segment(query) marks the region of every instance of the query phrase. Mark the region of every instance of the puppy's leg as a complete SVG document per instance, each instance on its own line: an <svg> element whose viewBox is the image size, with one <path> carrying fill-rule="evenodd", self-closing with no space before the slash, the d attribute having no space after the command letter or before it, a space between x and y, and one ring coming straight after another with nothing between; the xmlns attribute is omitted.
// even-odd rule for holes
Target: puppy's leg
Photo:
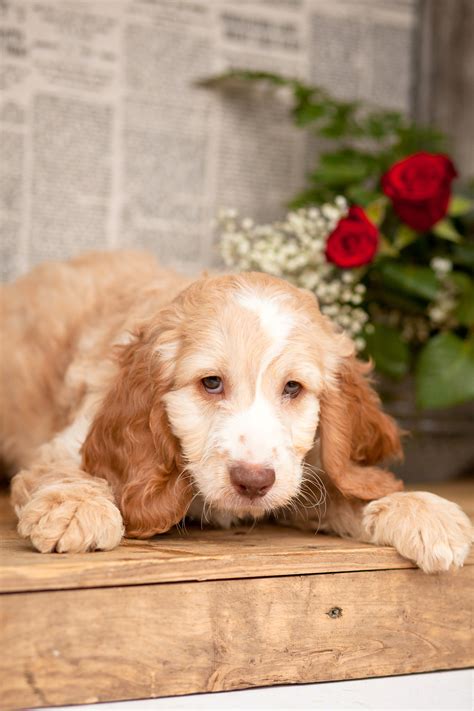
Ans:
<svg viewBox="0 0 474 711"><path fill-rule="evenodd" d="M116 547L120 543L124 530L121 514L114 502L113 494L107 482L101 479L90 476L80 469L79 442L74 453L70 440L59 434L52 442L41 447L31 466L17 474L12 481L12 502L18 517L18 531L21 536L30 539L34 547L41 552L82 552L92 550L108 550Z"/></svg>
<svg viewBox="0 0 474 711"><path fill-rule="evenodd" d="M452 567L462 566L469 552L473 537L473 528L468 518L458 505L434 494L425 492L397 492L366 504L362 502L347 500L337 494L329 500L326 518L320 529L379 545L393 545L402 556L415 562L423 571L430 573L448 570Z"/></svg>

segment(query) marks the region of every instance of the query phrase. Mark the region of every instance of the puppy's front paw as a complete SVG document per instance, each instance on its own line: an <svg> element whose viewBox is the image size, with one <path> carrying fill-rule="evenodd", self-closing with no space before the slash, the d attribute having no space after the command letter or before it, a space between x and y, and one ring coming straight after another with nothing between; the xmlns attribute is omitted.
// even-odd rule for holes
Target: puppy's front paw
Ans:
<svg viewBox="0 0 474 711"><path fill-rule="evenodd" d="M468 518L457 504L427 492L402 492L392 494L372 502L365 507L363 518L363 528L370 542L381 545L393 545L401 555L415 562L423 571L430 573L448 570L452 567L462 566L469 552L473 537L473 528Z"/></svg>
<svg viewBox="0 0 474 711"><path fill-rule="evenodd" d="M117 507L109 498L90 485L86 484L63 484L47 486L37 491L19 513L18 533L23 537L30 539L34 547L41 552L82 552L94 550L111 550L120 544L124 531L122 517Z"/></svg>

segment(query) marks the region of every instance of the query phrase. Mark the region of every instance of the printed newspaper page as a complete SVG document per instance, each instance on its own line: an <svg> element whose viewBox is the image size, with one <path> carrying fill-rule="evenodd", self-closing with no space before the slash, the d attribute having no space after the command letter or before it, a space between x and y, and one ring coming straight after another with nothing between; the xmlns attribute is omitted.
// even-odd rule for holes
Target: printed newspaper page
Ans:
<svg viewBox="0 0 474 711"><path fill-rule="evenodd" d="M68 258L85 250L130 247L149 249L165 263L191 272L219 262L211 221L220 207L232 207L257 220L272 220L281 216L286 202L302 187L317 145L290 122L288 95L268 90L225 92L200 88L196 82L231 68L261 69L298 77L327 87L338 96L361 98L406 111L411 110L413 42L416 30L416 2L407 0L233 0L0 0L0 154L0 221L2 278L11 279L44 260Z"/></svg>

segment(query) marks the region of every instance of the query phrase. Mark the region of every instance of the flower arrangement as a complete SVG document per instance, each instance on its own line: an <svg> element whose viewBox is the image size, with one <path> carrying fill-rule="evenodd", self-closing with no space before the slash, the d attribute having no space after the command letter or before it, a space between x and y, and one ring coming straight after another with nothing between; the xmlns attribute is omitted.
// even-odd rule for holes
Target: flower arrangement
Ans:
<svg viewBox="0 0 474 711"><path fill-rule="evenodd" d="M261 270L282 277L315 293L323 312L351 336L362 354L373 359L379 371L399 380L411 371L415 374L418 405L422 408L446 407L474 399L474 264L473 201L467 196L452 193L457 171L450 157L439 150L443 138L434 131L413 125L394 112L374 110L356 103L339 102L321 90L273 75L240 71L245 80L264 80L291 88L295 98L293 113L299 125L312 124L318 134L337 141L337 149L322 153L307 190L295 199L285 221L256 226L249 218L242 219L232 210L220 213L221 250L225 263L233 268Z"/></svg>

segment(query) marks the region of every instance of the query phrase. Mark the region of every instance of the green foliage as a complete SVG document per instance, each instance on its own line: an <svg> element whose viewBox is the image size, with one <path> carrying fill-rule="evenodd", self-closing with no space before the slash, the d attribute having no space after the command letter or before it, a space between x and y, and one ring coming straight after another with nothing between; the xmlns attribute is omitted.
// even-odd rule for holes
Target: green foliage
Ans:
<svg viewBox="0 0 474 711"><path fill-rule="evenodd" d="M451 261L456 265L470 269L474 269L474 242L465 242L465 243L457 245L454 247L451 253Z"/></svg>
<svg viewBox="0 0 474 711"><path fill-rule="evenodd" d="M446 218L437 222L433 227L433 231L436 236L453 242L460 242L462 238L460 234L456 229L451 220Z"/></svg>
<svg viewBox="0 0 474 711"><path fill-rule="evenodd" d="M382 282L384 286L397 291L405 295L412 296L430 301L436 297L438 286L438 282L434 273L429 267L418 266L410 264L406 264L393 260L380 262L376 274Z"/></svg>
<svg viewBox="0 0 474 711"><path fill-rule="evenodd" d="M457 320L462 326L469 327L474 327L474 280L466 274L461 272L451 274L451 280L457 289L458 295L458 300L455 312L455 316Z"/></svg>
<svg viewBox="0 0 474 711"><path fill-rule="evenodd" d="M418 360L416 373L417 401L421 408L439 408L462 403L474 398L474 336L464 340L449 332L443 332L432 338L423 349Z"/></svg>
<svg viewBox="0 0 474 711"><path fill-rule="evenodd" d="M338 195L343 195L351 202L362 206L381 234L377 259L353 277L363 282L367 289L364 306L371 316L371 327L363 334L367 345L367 354L374 359L377 369L394 378L401 378L414 366L416 376L418 404L422 407L441 407L459 403L474 397L474 203L470 192L474 193L474 180L464 195L454 195L449 203L447 215L427 232L421 233L402 223L392 209L388 198L381 194L380 178L393 163L415 152L447 153L448 148L445 136L431 127L420 126L398 112L374 107L360 101L340 101L322 88L266 72L233 71L200 83L205 86L241 90L249 84L262 84L285 89L293 98L292 114L295 124L321 139L324 150L319 153L315 168L309 173L306 188L291 201L291 207L298 208L333 200ZM405 319L424 320L427 333L417 341L401 337L400 330L387 326L387 316L394 313ZM429 308L442 308L444 300L454 298L455 303L443 325L429 318ZM433 257L449 265L447 273L435 272Z"/></svg>
<svg viewBox="0 0 474 711"><path fill-rule="evenodd" d="M393 245L398 253L406 247L412 244L417 240L419 235L416 231L404 224L400 224L394 232L394 240Z"/></svg>
<svg viewBox="0 0 474 711"><path fill-rule="evenodd" d="M448 208L448 213L450 217L458 217L466 215L474 210L474 201L466 197L458 195L454 195L451 199Z"/></svg>
<svg viewBox="0 0 474 711"><path fill-rule="evenodd" d="M388 203L386 196L381 196L366 205L365 212L369 219L378 227L382 224L385 217Z"/></svg>
<svg viewBox="0 0 474 711"><path fill-rule="evenodd" d="M364 333L367 346L367 354L372 357L378 370L383 373L396 379L400 379L409 372L410 362L410 351L407 344L402 340L398 331L393 328L380 324L376 324L372 330L368 330Z"/></svg>
<svg viewBox="0 0 474 711"><path fill-rule="evenodd" d="M293 94L293 105L292 114L297 125L305 128L321 138L336 143L336 148L321 154L318 165L309 177L309 187L294 199L292 206L299 207L332 199L339 194L347 195L353 201L365 205L372 199L377 190L380 177L393 162L410 153L421 150L438 152L446 148L444 135L429 127L420 127L396 111L377 108L358 101L344 101L337 99L321 88L308 85L300 81L266 72L236 70L200 83L204 86L233 89L240 88L249 82L285 87Z"/></svg>

